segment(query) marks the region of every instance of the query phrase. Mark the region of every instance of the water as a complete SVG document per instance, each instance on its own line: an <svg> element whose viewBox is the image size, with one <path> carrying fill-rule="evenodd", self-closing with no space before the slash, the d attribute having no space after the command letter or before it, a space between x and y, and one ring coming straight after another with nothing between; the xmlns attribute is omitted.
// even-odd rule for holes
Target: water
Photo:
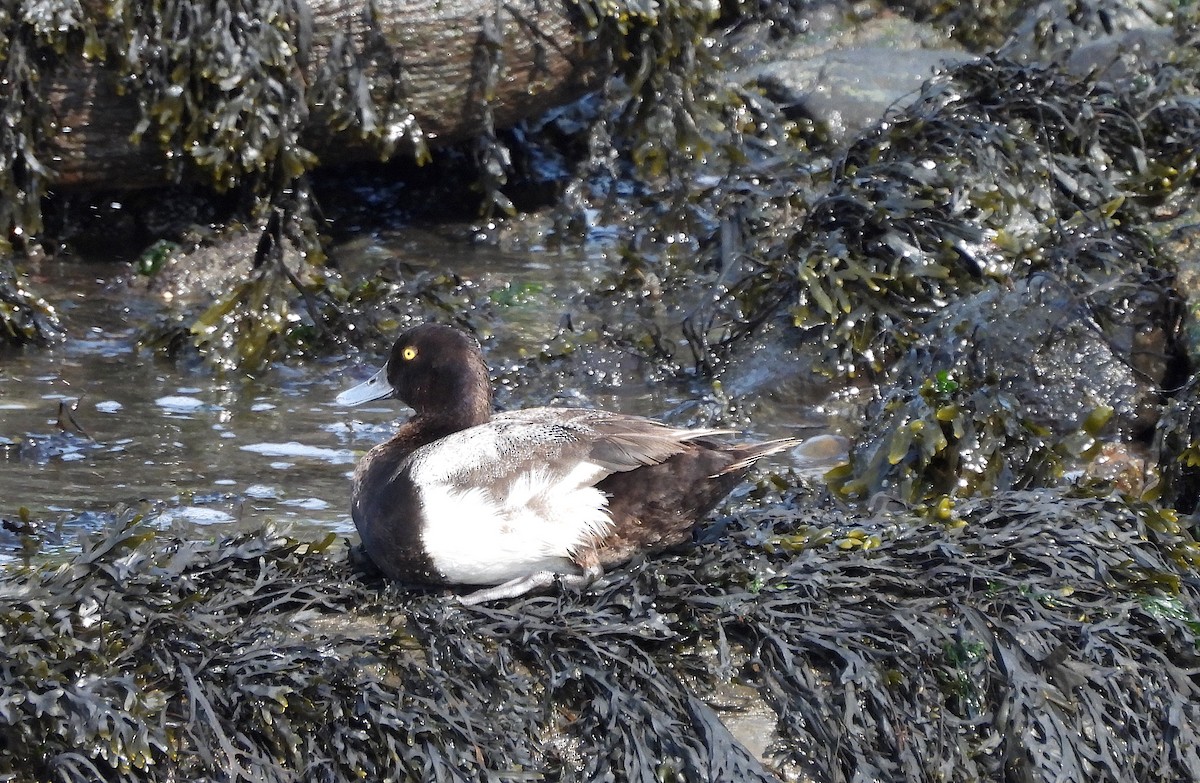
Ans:
<svg viewBox="0 0 1200 783"><path fill-rule="evenodd" d="M71 547L74 532L95 526L117 509L127 507L158 516L164 525L176 520L222 529L276 522L307 536L331 532L354 537L348 510L350 475L360 453L388 436L405 414L398 404L386 401L347 410L332 403L336 393L372 373L383 357L358 355L277 364L256 377L217 377L208 367L182 367L137 345L137 328L156 307L117 281L130 275L125 264L72 263L44 265L38 289L57 305L68 323L69 337L62 345L0 356L0 519L13 520L24 512L48 528L63 528L62 547ZM495 354L515 350L516 341L537 342L550 334L569 292L590 284L601 258L560 257L537 250L505 253L468 247L428 233L409 231L378 239L362 239L336 250L348 274L366 274L397 256L410 265L448 268L503 296L513 293L515 305L504 309L509 336L491 350L493 367L507 363ZM690 404L684 387L631 384L609 389L594 384L586 389L561 389L559 396L621 411L654 416ZM806 404L764 407L755 414L753 437L816 434L824 418ZM542 405L547 399L524 399L519 387L504 400L509 406ZM15 551L11 538L0 537L0 559ZM825 467L837 458L837 452L816 457L815 464Z"/></svg>
<svg viewBox="0 0 1200 783"><path fill-rule="evenodd" d="M0 455L0 518L13 519L24 506L32 518L87 526L95 513L125 506L161 515L165 523L177 518L206 524L261 523L269 519L344 532L353 530L347 512L348 477L356 457L354 442L360 430L331 401L339 380L328 376L328 367L277 366L259 377L216 380L206 368L183 369L137 346L137 324L145 314L128 312L129 291L105 282L127 274L123 266L87 264L84 268L66 264L52 271L58 289L72 292L63 309L71 335L64 344L45 350L28 350L0 359ZM69 419L61 412L63 405L75 407Z"/></svg>

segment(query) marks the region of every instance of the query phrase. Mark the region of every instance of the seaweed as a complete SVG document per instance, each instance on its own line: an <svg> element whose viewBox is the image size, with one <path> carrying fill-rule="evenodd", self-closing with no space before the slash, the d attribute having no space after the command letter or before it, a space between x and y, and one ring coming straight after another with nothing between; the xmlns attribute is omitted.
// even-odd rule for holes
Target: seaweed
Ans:
<svg viewBox="0 0 1200 783"><path fill-rule="evenodd" d="M1172 333L1179 304L1168 275L1150 275L1133 263L1122 275L1112 271L1127 259L1145 258L1150 252L1145 243L1108 244L1114 239L1098 228L1102 241L1078 237L1065 247L1045 250L1057 271L1014 282L1008 290L990 289L952 303L922 327L922 336L891 373L889 387L869 404L865 425L845 464L829 474L831 485L846 496L862 498L883 492L915 502L947 495L989 494L997 490L1051 485L1063 480L1069 471L1099 455L1103 442L1121 438L1145 439L1161 411L1160 393L1173 358L1165 355L1139 360L1138 337L1156 330Z"/></svg>
<svg viewBox="0 0 1200 783"><path fill-rule="evenodd" d="M234 0L206 6L180 2L114 5L108 13L110 58L120 66L125 86L137 97L142 118L135 132L135 142L149 132L167 155L174 177L180 177L188 164L219 191L244 185L269 199L310 167L316 160L299 140L308 112L303 80L295 77L302 69L300 5L280 0L244 2Z"/></svg>
<svg viewBox="0 0 1200 783"><path fill-rule="evenodd" d="M191 528L159 529L151 519L120 511L72 557L8 568L0 578L0 629L7 655L0 671L0 773L13 780L357 779L766 780L802 773L822 780L1136 779L1190 779L1200 773L1199 694L1192 672L1200 661L1200 551L1174 515L1147 504L1048 491L999 493L994 499L859 515L797 486L777 502L720 521L690 550L619 568L588 593L554 592L489 607L463 608L444 592L414 590L351 574L334 536L304 542L267 528L208 537ZM776 736L763 760L750 754L711 703L718 688L732 680L756 694L777 714ZM870 531L876 546L847 545L857 531Z"/></svg>
<svg viewBox="0 0 1200 783"><path fill-rule="evenodd" d="M315 560L335 539L298 543L266 530L218 542L175 539L128 517L98 540L86 542L71 563L9 582L3 628L9 656L1 701L5 773L39 778L137 780L214 775L232 780L282 780L302 772L313 779L350 780L364 774L380 779L404 770L421 779L466 779L458 769L493 747L494 728L478 720L455 721L444 699L457 688L440 670L416 666L406 630L375 627L358 637L342 628L319 629L319 621L376 603L377 596L360 588L346 588L333 560ZM425 727L426 711L448 718L434 730ZM467 692L475 713L489 707L475 690Z"/></svg>
<svg viewBox="0 0 1200 783"><path fill-rule="evenodd" d="M1200 502L1200 410L1197 404L1197 395L1200 391L1200 374L1195 374L1167 403L1156 428L1154 440L1154 453L1162 483L1156 489L1160 502L1185 514L1193 515L1193 529L1197 525L1194 516Z"/></svg>
<svg viewBox="0 0 1200 783"><path fill-rule="evenodd" d="M38 99L38 86L43 68L65 49L65 41L80 31L82 14L77 3L68 2L60 4L33 5L6 2L0 7L0 80L7 88L0 93L0 256L8 256L14 251L13 239L19 246L36 240L42 229L40 200L51 177L51 172L38 147L38 141L52 131L52 120ZM96 34L94 28L86 26L89 39Z"/></svg>
<svg viewBox="0 0 1200 783"><path fill-rule="evenodd" d="M918 338L921 324L949 301L1049 268L1046 249L1065 243L1080 226L1102 224L1117 233L1142 230L1152 216L1194 191L1196 151L1179 145L1184 137L1196 143L1200 130L1190 86L1177 83L1174 68L1166 68L1147 86L1129 92L1069 75L1051 66L1028 66L987 58L957 67L930 81L915 102L851 145L832 171L828 189L812 200L797 231L758 250L758 268L739 275L708 315L696 349L706 364L718 363L731 347L773 315L784 309L794 325L811 331L814 344L822 347L826 371L868 376L882 371Z"/></svg>
<svg viewBox="0 0 1200 783"><path fill-rule="evenodd" d="M355 128L361 138L373 147L380 159L387 161L401 149L418 164L423 165L431 160L431 151L417 118L412 114L403 65L404 53L401 47L389 40L381 20L377 3L368 2L361 19L365 27L361 51L355 48L347 35L341 34L335 36L308 93L309 106L322 107L322 124L337 132Z"/></svg>
<svg viewBox="0 0 1200 783"><path fill-rule="evenodd" d="M1179 641L1171 650L1145 646L1148 639L1161 640L1156 613L1147 610L1142 590L1173 568L1170 552L1153 567L1143 556L1150 531L1161 519L1174 535L1182 531L1170 516L1150 506L1061 496L1045 492L1004 493L991 500L953 504L947 520L920 526L901 521L896 537L831 571L816 553L779 564L777 582L766 581L759 613L744 612L726 626L727 637L753 643L752 660L770 684L784 733L795 743L786 754L809 763L813 748L836 748L829 779L841 780L860 775L891 779L1071 779L1122 780L1142 774L1170 777L1196 768L1195 736L1176 743L1180 719L1158 711L1195 684L1188 678L1155 670L1196 660L1195 633L1188 620L1164 634ZM1134 680L1155 684L1137 696L1116 696ZM763 513L767 541L780 535L774 518ZM781 631L777 617L790 617L804 632ZM1194 563L1195 545L1185 537L1180 544ZM1184 592L1195 592L1194 575L1185 578ZM1142 750L1124 747L1126 737Z"/></svg>
<svg viewBox="0 0 1200 783"><path fill-rule="evenodd" d="M800 149L746 159L655 225L687 227L682 244L699 252L690 286L671 274L669 252L634 257L625 270L634 280L655 275L671 306L686 313L681 332L700 374L718 374L762 330L787 319L817 357L816 372L875 384L869 423L847 466L832 475L835 485L854 498L888 492L913 500L1052 484L1095 454L1099 433L1081 429L1090 412L1110 407L1117 413L1105 437L1146 438L1167 391L1182 373L1175 260L1160 244L1178 221L1186 220L1195 191L1200 131L1194 75L1195 55L1182 36L1178 60L1117 84L1071 74L1057 66L1024 65L989 56L954 68L927 83L916 100L852 143L832 165L803 179L787 171L788 162L812 159ZM994 306L1012 290L1057 292L1060 321L1037 315L998 325ZM994 350L993 330L1030 350ZM942 373L959 385L955 394L935 388ZM1011 378L1014 367L1029 367L1026 382ZM1044 342L1049 333L1064 341L1055 347ZM687 209L711 222L686 218Z"/></svg>
<svg viewBox="0 0 1200 783"><path fill-rule="evenodd" d="M18 274L11 260L0 255L0 343L18 347L26 344L47 345L63 340L65 330L55 308L43 298L34 293L26 286L24 277Z"/></svg>

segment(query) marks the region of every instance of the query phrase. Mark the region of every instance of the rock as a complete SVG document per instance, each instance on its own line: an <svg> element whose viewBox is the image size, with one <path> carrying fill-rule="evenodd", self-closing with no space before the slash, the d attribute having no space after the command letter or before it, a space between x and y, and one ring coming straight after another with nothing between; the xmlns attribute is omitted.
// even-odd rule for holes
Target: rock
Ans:
<svg viewBox="0 0 1200 783"><path fill-rule="evenodd" d="M896 50L876 45L828 52L810 60L784 60L763 67L756 81L771 100L791 108L794 113L812 118L823 125L832 142L841 143L880 121L893 106L916 94L923 83L945 66L974 59L958 49L928 49Z"/></svg>
<svg viewBox="0 0 1200 783"><path fill-rule="evenodd" d="M235 226L216 236L198 238L188 246L174 247L162 247L163 259L146 277L139 276L135 281L145 280L148 291L165 302L186 303L205 303L220 299L251 276L255 268L262 232L242 226ZM305 256L293 242L285 236L283 257L285 265L295 276L306 277L314 271L305 262ZM154 248L146 253L155 252Z"/></svg>
<svg viewBox="0 0 1200 783"><path fill-rule="evenodd" d="M1114 409L1118 424L1127 431L1148 431L1158 414L1157 387L1163 376L1145 376L1133 368L1134 334L1161 327L1165 290L1129 297L1140 304L1123 312L1113 303L1080 297L1076 285L1046 275L1018 282L1010 289L992 289L950 306L945 315L934 321L932 342L938 352L959 350L949 364L959 365L964 357L981 375L977 380L1014 394L1023 404L1023 412L1033 420L1064 433L1083 426L1085 420L1099 405Z"/></svg>
<svg viewBox="0 0 1200 783"><path fill-rule="evenodd" d="M1154 448L1161 480L1160 501L1163 505L1194 516L1191 522L1193 533L1200 533L1200 472L1200 375L1194 375L1184 388L1168 403L1155 435Z"/></svg>
<svg viewBox="0 0 1200 783"><path fill-rule="evenodd" d="M1066 59L1066 67L1072 72L1082 76L1094 73L1097 78L1115 83L1126 80L1147 69L1167 62L1175 46L1173 30L1159 27L1127 31L1123 33L1103 36L1073 50Z"/></svg>
<svg viewBox="0 0 1200 783"><path fill-rule="evenodd" d="M858 23L826 11L815 12L805 32L774 48L742 42L736 47L741 58L753 62L736 71L733 78L743 84L756 86L791 115L809 117L820 124L833 144L840 144L883 118L889 108L916 92L927 79L945 66L974 58L928 27L885 13Z"/></svg>
<svg viewBox="0 0 1200 783"><path fill-rule="evenodd" d="M1192 366L1200 366L1200 224L1183 225L1174 230L1162 244L1163 255L1173 259L1177 268L1175 286L1185 303L1185 311L1183 329L1183 348Z"/></svg>
<svg viewBox="0 0 1200 783"><path fill-rule="evenodd" d="M1106 68L1128 54L1140 55L1149 52L1153 58L1162 58L1171 46L1169 25L1175 12L1170 4L1153 0L1142 2L1104 2L1068 0L1046 0L1033 8L1018 22L1003 50L1003 55L1023 63L1038 62L1068 63L1073 73L1084 74L1096 67ZM1123 68L1107 75L1114 80L1122 78Z"/></svg>
<svg viewBox="0 0 1200 783"><path fill-rule="evenodd" d="M1011 288L990 288L950 304L924 328L924 336L901 363L879 401L868 409L864 431L851 450L850 463L832 482L844 495L862 498L886 491L911 501L946 495L985 494L1025 486L1051 485L1061 480L1075 459L1086 459L1102 438L1147 437L1161 411L1157 393L1163 378L1148 376L1133 367L1134 334L1157 328L1169 315L1169 291L1147 284L1140 293L1080 296L1074 284L1047 274L1015 282Z"/></svg>

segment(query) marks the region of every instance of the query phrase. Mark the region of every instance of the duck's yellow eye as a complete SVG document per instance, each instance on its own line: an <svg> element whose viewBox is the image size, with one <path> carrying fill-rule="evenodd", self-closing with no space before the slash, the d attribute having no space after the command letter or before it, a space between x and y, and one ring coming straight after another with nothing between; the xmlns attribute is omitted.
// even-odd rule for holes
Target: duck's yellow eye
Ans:
<svg viewBox="0 0 1200 783"><path fill-rule="evenodd" d="M407 361L415 359L418 354L417 349L413 346L406 346L401 353L402 358Z"/></svg>

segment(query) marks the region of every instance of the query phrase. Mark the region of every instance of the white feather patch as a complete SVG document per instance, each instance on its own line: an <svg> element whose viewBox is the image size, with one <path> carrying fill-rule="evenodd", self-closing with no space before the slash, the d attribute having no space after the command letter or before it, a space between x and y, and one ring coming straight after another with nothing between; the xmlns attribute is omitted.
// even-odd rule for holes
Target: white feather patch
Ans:
<svg viewBox="0 0 1200 783"><path fill-rule="evenodd" d="M423 543L437 570L452 582L483 585L496 584L539 571L576 572L571 559L578 549L605 535L611 527L605 494L591 485L608 472L596 465L582 461L565 475L556 476L546 469L526 470L489 490L479 487L463 489L444 483L418 484L425 523L422 535Z"/></svg>

